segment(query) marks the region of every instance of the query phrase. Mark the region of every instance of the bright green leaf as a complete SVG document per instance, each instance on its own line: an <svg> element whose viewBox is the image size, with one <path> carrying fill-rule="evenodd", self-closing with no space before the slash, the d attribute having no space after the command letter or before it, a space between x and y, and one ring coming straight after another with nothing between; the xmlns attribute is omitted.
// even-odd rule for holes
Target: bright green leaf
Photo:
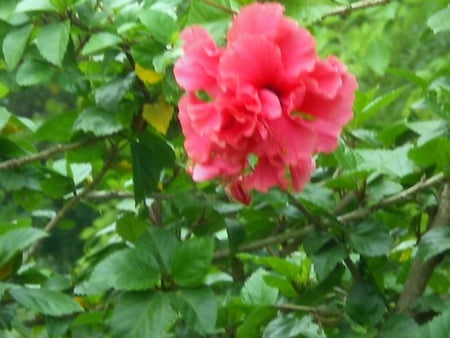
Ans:
<svg viewBox="0 0 450 338"><path fill-rule="evenodd" d="M181 245L176 248L172 257L171 264L171 270L172 276L176 284L183 287L192 287L199 286L203 281L210 267L213 254L214 244L212 238L192 238L181 243Z"/></svg>
<svg viewBox="0 0 450 338"><path fill-rule="evenodd" d="M105 32L100 32L91 36L81 51L81 55L87 55L96 53L103 50L109 47L115 46L121 42L121 38L118 36L111 33Z"/></svg>
<svg viewBox="0 0 450 338"><path fill-rule="evenodd" d="M153 10L149 9L145 9L139 14L139 18L144 25L148 28L150 34L158 41L164 45L170 43L171 38L174 33L177 29L177 24L175 20L169 15L163 12Z"/></svg>
<svg viewBox="0 0 450 338"><path fill-rule="evenodd" d="M434 138L422 145L417 147L412 148L408 153L409 158L417 164L425 167L433 165L436 165L439 169L443 169L449 166L450 162L450 140L446 137L437 137L439 138Z"/></svg>
<svg viewBox="0 0 450 338"><path fill-rule="evenodd" d="M23 250L36 241L48 235L47 233L39 229L31 228L19 228L11 230L0 236L0 266L9 260L15 254Z"/></svg>
<svg viewBox="0 0 450 338"><path fill-rule="evenodd" d="M450 228L442 226L438 227L435 227L425 233L420 240L418 248L417 255L421 260L425 261L449 249L450 249Z"/></svg>
<svg viewBox="0 0 450 338"><path fill-rule="evenodd" d="M276 309L272 307L268 306L258 306L253 309L248 315L245 320L238 328L236 334L236 338L253 338L261 336L263 327L273 318L276 313Z"/></svg>
<svg viewBox="0 0 450 338"><path fill-rule="evenodd" d="M447 7L435 13L428 19L427 24L430 29L433 30L434 34L450 30L450 6L447 6Z"/></svg>
<svg viewBox="0 0 450 338"><path fill-rule="evenodd" d="M9 32L5 37L3 41L2 48L5 61L7 67L10 70L14 69L19 62L21 58L27 44L30 34L32 30L32 25L27 25L20 28L17 28Z"/></svg>
<svg viewBox="0 0 450 338"><path fill-rule="evenodd" d="M3 129L8 122L10 118L12 115L8 110L3 107L0 107L0 131Z"/></svg>
<svg viewBox="0 0 450 338"><path fill-rule="evenodd" d="M448 309L447 311L435 317L430 321L423 325L419 330L412 338L431 338L444 337L448 337L448 333L450 332L450 312Z"/></svg>
<svg viewBox="0 0 450 338"><path fill-rule="evenodd" d="M153 293L147 292L145 293L127 293L122 296L117 303L109 322L111 329L112 336L119 338L129 338L144 337L161 338L165 337L167 332L177 319L178 315L172 307L171 304L172 299L171 295L164 293Z"/></svg>
<svg viewBox="0 0 450 338"><path fill-rule="evenodd" d="M348 243L350 247L359 253L371 257L385 255L390 249L392 244L392 240L387 230L381 224L370 222L362 222L348 229L349 235Z"/></svg>
<svg viewBox="0 0 450 338"><path fill-rule="evenodd" d="M36 40L36 44L38 49L40 53L44 58L50 62L55 65L60 66L67 48L69 40L70 28L70 24L69 20L64 22L56 23L44 26L40 29L37 35Z"/></svg>
<svg viewBox="0 0 450 338"><path fill-rule="evenodd" d="M264 276L268 273L264 270L260 268L253 273L246 281L241 291L241 299L244 304L262 306L269 305L273 305L277 301L278 297L278 291L277 289L267 285L264 280Z"/></svg>
<svg viewBox="0 0 450 338"><path fill-rule="evenodd" d="M25 307L32 310L46 315L57 316L66 315L83 311L83 309L77 302L67 295L59 292L45 289L34 289L22 287L13 287L10 291L12 297L19 303Z"/></svg>
<svg viewBox="0 0 450 338"><path fill-rule="evenodd" d="M18 3L16 7L15 12L21 12L40 11L54 11L57 9L51 4L50 0L23 0Z"/></svg>

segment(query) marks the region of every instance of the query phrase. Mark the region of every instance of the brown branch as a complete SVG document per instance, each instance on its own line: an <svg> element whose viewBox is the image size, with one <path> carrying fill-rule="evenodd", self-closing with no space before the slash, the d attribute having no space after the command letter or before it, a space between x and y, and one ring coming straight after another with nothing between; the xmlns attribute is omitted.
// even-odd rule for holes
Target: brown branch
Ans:
<svg viewBox="0 0 450 338"><path fill-rule="evenodd" d="M321 17L322 19L329 16L343 15L348 14L356 10L372 7L383 5L384 5L390 2L390 0L362 0L348 5L340 6L333 9L328 12Z"/></svg>
<svg viewBox="0 0 450 338"><path fill-rule="evenodd" d="M351 212L342 215L337 218L340 222L347 222L353 220L360 219L365 217L380 209L403 202L409 201L413 198L416 193L441 184L447 180L442 172L426 180L422 180L417 183L409 188L406 189L395 195L389 197L374 205L363 208L359 208Z"/></svg>
<svg viewBox="0 0 450 338"><path fill-rule="evenodd" d="M396 313L403 313L407 312L412 303L422 295L436 266L440 263L445 254L444 252L427 260L423 261L416 256L413 260L405 282L404 287L399 297L396 308ZM438 210L428 230L439 227L450 227L450 182L444 185L439 202Z"/></svg>
<svg viewBox="0 0 450 338"><path fill-rule="evenodd" d="M48 233L51 232L64 217L75 205L92 191L99 183L110 167L118 151L118 147L113 146L110 150L106 159L99 173L95 176L90 184L81 192L70 199L56 214L46 225L43 230ZM40 244L40 241L35 241L30 247L25 254L23 261L24 263L28 262L31 257L37 249Z"/></svg>
<svg viewBox="0 0 450 338"><path fill-rule="evenodd" d="M75 142L66 144L58 144L50 148L34 154L21 157L15 158L0 162L0 171L5 170L17 168L34 161L44 160L49 158L56 154L68 151L77 149L91 144L99 141L104 138L98 137L94 137Z"/></svg>

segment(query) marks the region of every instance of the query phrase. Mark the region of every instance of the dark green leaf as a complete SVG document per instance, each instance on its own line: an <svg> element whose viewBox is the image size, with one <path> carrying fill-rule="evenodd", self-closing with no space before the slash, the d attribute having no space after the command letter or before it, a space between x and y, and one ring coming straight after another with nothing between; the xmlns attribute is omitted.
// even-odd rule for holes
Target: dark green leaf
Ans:
<svg viewBox="0 0 450 338"><path fill-rule="evenodd" d="M172 257L174 254L175 250L180 244L176 237L166 229L152 227L143 233L138 239L136 243L136 248L140 255L149 255L154 256L159 265L161 272L169 274Z"/></svg>
<svg viewBox="0 0 450 338"><path fill-rule="evenodd" d="M39 229L31 228L19 228L8 231L0 236L0 266L6 262L18 252L23 250L36 241L48 235L47 233Z"/></svg>
<svg viewBox="0 0 450 338"><path fill-rule="evenodd" d="M363 281L358 281L352 287L349 292L346 304L346 312L353 320L362 325L376 325L382 318L385 308L383 300L381 296L375 287L367 282Z"/></svg>
<svg viewBox="0 0 450 338"><path fill-rule="evenodd" d="M154 191L159 181L162 169L172 165L174 160L174 154L172 148L160 137L152 133L139 133L136 140L132 140L130 143L132 158L132 165L135 200L137 204L142 201Z"/></svg>
<svg viewBox="0 0 450 338"><path fill-rule="evenodd" d="M37 35L36 40L37 47L41 55L48 61L55 65L60 66L67 48L69 40L70 28L70 24L69 20L64 22L51 24L42 27L39 31Z"/></svg>
<svg viewBox="0 0 450 338"><path fill-rule="evenodd" d="M76 112L65 112L65 113L46 119L42 125L37 129L34 135L35 140L44 141L66 142L70 140L71 135L70 130L77 116Z"/></svg>
<svg viewBox="0 0 450 338"><path fill-rule="evenodd" d="M130 88L130 87L134 81L135 77L134 73L130 73L124 78L117 79L99 88L95 92L95 100L97 105L107 110L112 110L116 108L118 104L122 99L124 95Z"/></svg>
<svg viewBox="0 0 450 338"><path fill-rule="evenodd" d="M271 320L276 313L276 309L272 307L268 306L261 306L257 307L250 312L243 323L238 327L236 334L236 338L252 338L261 336L263 327Z"/></svg>
<svg viewBox="0 0 450 338"><path fill-rule="evenodd" d="M379 338L403 337L413 337L419 328L418 324L411 318L404 315L399 315L397 316L393 316L387 319L383 324L380 334Z"/></svg>
<svg viewBox="0 0 450 338"><path fill-rule="evenodd" d="M264 276L268 273L262 269L258 269L247 279L241 291L241 299L244 304L262 306L269 305L273 305L277 301L278 297L278 291L277 289L267 285L264 280Z"/></svg>
<svg viewBox="0 0 450 338"><path fill-rule="evenodd" d="M57 316L65 315L83 311L83 309L77 302L67 295L59 292L43 289L34 289L16 286L10 290L11 296L19 303L25 307L32 310L46 315Z"/></svg>
<svg viewBox="0 0 450 338"><path fill-rule="evenodd" d="M216 297L210 289L201 289L199 290L182 290L176 294L176 302L175 300L176 307L179 312L181 317L185 320L189 328L201 334L212 332L216 325L217 313L217 304Z"/></svg>
<svg viewBox="0 0 450 338"><path fill-rule="evenodd" d="M172 276L176 284L183 287L193 287L201 285L211 265L212 255L213 257L214 243L212 238L193 238L181 243L181 245L176 248L172 257L171 264L171 270Z"/></svg>
<svg viewBox="0 0 450 338"><path fill-rule="evenodd" d="M171 306L172 298L170 294L160 293L148 293L126 293L120 298L109 321L112 337L123 338L149 337L156 338L163 338L179 316Z"/></svg>
<svg viewBox="0 0 450 338"><path fill-rule="evenodd" d="M371 257L385 255L390 249L392 244L392 240L387 229L385 229L383 225L371 222L363 222L348 229L349 235L348 243L350 247L359 253Z"/></svg>
<svg viewBox="0 0 450 338"><path fill-rule="evenodd" d="M16 75L16 79L17 83L21 86L30 86L45 83L51 79L55 72L53 68L49 65L45 63L37 61L29 60L25 60L19 67Z"/></svg>
<svg viewBox="0 0 450 338"><path fill-rule="evenodd" d="M150 288L156 284L160 279L160 273L158 265L155 259L148 255L143 257L136 249L126 249L114 253L102 260L95 268L87 280L77 287L76 292L84 294L98 294L110 288L129 291L140 290L145 290Z"/></svg>
<svg viewBox="0 0 450 338"><path fill-rule="evenodd" d="M51 173L45 178L40 181L40 187L44 193L48 196L52 198L59 198L71 192L73 192L74 186L72 179L54 172Z"/></svg>
<svg viewBox="0 0 450 338"><path fill-rule="evenodd" d="M139 217L133 213L126 213L118 219L116 223L116 231L122 238L131 242L135 242L144 232L148 225L147 221L141 217Z"/></svg>
<svg viewBox="0 0 450 338"><path fill-rule="evenodd" d="M17 28L9 32L5 37L2 45L3 53L6 65L10 70L14 69L20 60L27 44L29 36L32 30L32 25L27 25L20 28Z"/></svg>
<svg viewBox="0 0 450 338"><path fill-rule="evenodd" d="M322 281L334 270L338 263L344 259L346 255L346 251L344 246L340 244L333 241L321 248L319 251L312 255L313 266L319 280Z"/></svg>
<svg viewBox="0 0 450 338"><path fill-rule="evenodd" d="M413 338L431 338L444 337L448 337L448 333L450 332L450 311L447 311L436 317L431 321L422 326Z"/></svg>
<svg viewBox="0 0 450 338"><path fill-rule="evenodd" d="M123 127L115 113L103 109L98 107L93 107L87 109L82 112L75 121L72 130L77 131L92 132L94 135L99 136L109 135L117 132L123 129Z"/></svg>
<svg viewBox="0 0 450 338"><path fill-rule="evenodd" d="M438 227L435 227L425 233L420 240L418 248L417 255L421 260L425 261L449 249L450 249L450 228L442 226Z"/></svg>

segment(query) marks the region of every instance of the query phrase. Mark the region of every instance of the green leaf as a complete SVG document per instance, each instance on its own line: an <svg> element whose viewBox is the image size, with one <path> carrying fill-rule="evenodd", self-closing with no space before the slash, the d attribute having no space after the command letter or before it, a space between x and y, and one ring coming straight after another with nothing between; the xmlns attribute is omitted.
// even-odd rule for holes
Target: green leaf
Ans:
<svg viewBox="0 0 450 338"><path fill-rule="evenodd" d="M115 113L106 110L99 107L91 107L81 112L81 113L75 121L72 128L73 131L77 131L92 132L94 135L99 136L111 135L122 130L123 126L120 122Z"/></svg>
<svg viewBox="0 0 450 338"><path fill-rule="evenodd" d="M315 323L310 315L304 315L301 319L297 318L294 314L291 313L286 315L281 314L268 324L266 328L263 333L262 338L281 338L279 337L288 338L300 337L313 338L326 338L326 336L322 329Z"/></svg>
<svg viewBox="0 0 450 338"><path fill-rule="evenodd" d="M3 107L0 107L0 132L5 127L9 120L12 115L8 110Z"/></svg>
<svg viewBox="0 0 450 338"><path fill-rule="evenodd" d="M356 154L362 159L358 167L359 170L367 170L375 172L379 174L384 174L396 177L402 177L414 172L414 168L413 164L409 159L407 155L411 148L408 144L391 150L375 149L359 149L355 150Z"/></svg>
<svg viewBox="0 0 450 338"><path fill-rule="evenodd" d="M392 239L387 231L382 224L366 221L348 229L349 235L348 243L350 247L359 253L371 257L385 255L390 250L392 243Z"/></svg>
<svg viewBox="0 0 450 338"><path fill-rule="evenodd" d="M71 135L68 131L71 129L74 122L77 116L77 112L65 112L65 113L52 117L47 118L39 127L33 135L36 140L43 141L66 142L70 140Z"/></svg>
<svg viewBox="0 0 450 338"><path fill-rule="evenodd" d="M224 11L218 8L209 5L200 0L193 0L190 7L187 20L186 25L200 24L209 31L209 32L218 43L223 42L225 34L231 19L231 14ZM215 3L222 5L226 8L230 7L229 1L225 0L215 0Z"/></svg>
<svg viewBox="0 0 450 338"><path fill-rule="evenodd" d="M70 24L69 20L64 22L56 23L47 25L42 27L39 31L36 38L36 44L39 51L42 56L48 61L56 66L60 66L67 48L69 40L70 28Z"/></svg>
<svg viewBox="0 0 450 338"><path fill-rule="evenodd" d="M118 219L116 223L116 230L119 235L124 239L133 243L143 234L145 230L148 226L148 222L143 218L138 216L133 213L126 213Z"/></svg>
<svg viewBox="0 0 450 338"><path fill-rule="evenodd" d="M418 140L417 139L417 144L420 146L429 141L440 136L445 136L448 132L448 124L445 120L435 119L437 120L418 121L414 122L410 122L405 125L412 130L420 136Z"/></svg>
<svg viewBox="0 0 450 338"><path fill-rule="evenodd" d="M248 315L245 320L238 328L236 334L236 338L253 338L261 336L263 327L273 318L277 311L277 310L272 307L268 306L261 306L253 309Z"/></svg>
<svg viewBox="0 0 450 338"><path fill-rule="evenodd" d="M175 20L169 15L163 12L158 11L150 9L144 9L139 15L140 20L148 29L150 34L158 41L164 45L170 43L172 35L177 31L177 24Z"/></svg>
<svg viewBox="0 0 450 338"><path fill-rule="evenodd" d="M48 235L47 233L39 229L31 228L19 228L8 231L0 236L0 266L6 262L17 253L23 250L36 241Z"/></svg>
<svg viewBox="0 0 450 338"><path fill-rule="evenodd" d="M130 142L132 161L133 182L136 205L142 201L154 191L160 179L160 175L163 168L171 166L174 161L174 154L172 149L161 137L149 132L145 133L144 132L138 134L136 139Z"/></svg>
<svg viewBox="0 0 450 338"><path fill-rule="evenodd" d="M413 338L431 338L444 337L448 337L448 333L450 332L450 311L447 311L436 317L432 320L422 326Z"/></svg>
<svg viewBox="0 0 450 338"><path fill-rule="evenodd" d="M278 298L278 290L274 288L267 285L263 277L268 274L266 271L260 268L253 273L246 281L241 291L241 299L244 304L262 306L275 304Z"/></svg>
<svg viewBox="0 0 450 338"><path fill-rule="evenodd" d="M33 27L32 25L27 25L20 28L17 28L9 32L5 37L3 41L2 48L5 61L7 68L10 70L14 69L19 62L21 58L26 46L31 32Z"/></svg>
<svg viewBox="0 0 450 338"><path fill-rule="evenodd" d="M189 328L201 334L211 333L215 328L217 317L217 303L215 294L209 289L201 289L199 290L182 290L176 293L176 298L175 302L177 310L179 311L181 317L187 324Z"/></svg>
<svg viewBox="0 0 450 338"><path fill-rule="evenodd" d="M170 271L171 261L174 254L175 250L180 244L177 238L167 230L153 227L143 233L138 239L136 243L136 248L141 255L145 255L146 254L151 255L155 258L159 265L161 272L168 274Z"/></svg>
<svg viewBox="0 0 450 338"><path fill-rule="evenodd" d="M433 165L436 165L438 169L444 169L449 166L450 160L450 140L446 137L437 137L439 138L434 138L422 145L421 146L412 148L408 153L408 157L417 164L425 167Z"/></svg>
<svg viewBox="0 0 450 338"><path fill-rule="evenodd" d="M404 315L400 315L396 316L392 316L386 319L383 323L379 338L403 337L413 337L419 328L418 324L411 318Z"/></svg>
<svg viewBox="0 0 450 338"><path fill-rule="evenodd" d="M87 55L96 53L105 49L116 45L121 42L121 38L114 34L106 32L100 32L91 36L87 42L84 46L81 51L81 55Z"/></svg>
<svg viewBox="0 0 450 338"><path fill-rule="evenodd" d="M374 36L370 38L364 60L366 61L368 65L376 74L380 75L384 74L385 71L389 64L391 55L390 54L390 45L385 36L380 37L378 36Z"/></svg>
<svg viewBox="0 0 450 338"><path fill-rule="evenodd" d="M50 0L21 0L17 5L15 9L16 14L17 13L23 12L38 11L54 11L57 9L51 4Z"/></svg>
<svg viewBox="0 0 450 338"><path fill-rule="evenodd" d="M193 287L201 285L211 265L214 247L214 242L212 238L193 238L181 243L181 245L176 248L172 257L171 264L171 270L172 276L176 284L182 287Z"/></svg>
<svg viewBox="0 0 450 338"><path fill-rule="evenodd" d="M115 252L104 259L96 266L88 279L75 289L77 293L86 294L99 294L110 288L118 290L131 291L145 290L150 288L160 281L160 273L158 265L155 259L148 255L143 257L136 249L127 249Z"/></svg>
<svg viewBox="0 0 450 338"><path fill-rule="evenodd" d="M52 172L46 177L40 181L40 187L45 194L50 197L55 199L60 198L65 195L73 191L75 186L73 180L68 177L62 175L55 172Z"/></svg>
<svg viewBox="0 0 450 338"><path fill-rule="evenodd" d="M284 276L290 280L297 280L300 270L299 265L289 261L285 258L271 257L260 257L248 254L238 254L237 257L243 261L251 261L256 264L271 268L274 271Z"/></svg>
<svg viewBox="0 0 450 338"><path fill-rule="evenodd" d="M428 26L434 33L435 34L449 30L450 30L450 6L447 7L435 13L427 20L427 24Z"/></svg>
<svg viewBox="0 0 450 338"><path fill-rule="evenodd" d="M99 88L95 92L95 100L97 105L107 110L112 110L116 108L122 99L125 94L130 88L134 81L135 77L134 73L130 73L124 78L117 79Z"/></svg>
<svg viewBox="0 0 450 338"><path fill-rule="evenodd" d="M171 305L172 299L171 294L161 293L140 292L142 293L127 293L122 296L117 303L114 309L112 316L109 321L112 337L123 338L150 337L155 338L163 338L175 322L178 316Z"/></svg>
<svg viewBox="0 0 450 338"><path fill-rule="evenodd" d="M344 246L333 241L323 247L311 257L313 262L315 272L316 272L319 281L323 281L335 268L339 262L340 262L344 259L346 255L346 251Z"/></svg>
<svg viewBox="0 0 450 338"><path fill-rule="evenodd" d="M44 83L49 81L53 77L55 70L49 65L45 63L37 61L31 60L25 60L19 67L16 74L16 79L17 83L21 86L30 86Z"/></svg>
<svg viewBox="0 0 450 338"><path fill-rule="evenodd" d="M353 285L348 294L346 305L346 312L353 320L362 325L376 325L382 318L385 308L384 302L382 297L374 286L364 281L358 281Z"/></svg>
<svg viewBox="0 0 450 338"><path fill-rule="evenodd" d="M417 255L422 261L425 261L449 249L450 249L450 228L442 226L438 227L435 227L425 233L420 240L418 248Z"/></svg>
<svg viewBox="0 0 450 338"><path fill-rule="evenodd" d="M83 311L83 309L77 302L67 295L59 292L45 289L34 289L16 286L10 290L11 296L19 303L25 307L32 310L46 315L57 316L66 315Z"/></svg>

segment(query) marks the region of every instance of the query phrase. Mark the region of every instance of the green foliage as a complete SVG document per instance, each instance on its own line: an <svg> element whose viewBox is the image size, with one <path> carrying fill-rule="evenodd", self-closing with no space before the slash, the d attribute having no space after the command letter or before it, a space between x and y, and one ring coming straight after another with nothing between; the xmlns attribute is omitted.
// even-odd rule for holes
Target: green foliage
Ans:
<svg viewBox="0 0 450 338"><path fill-rule="evenodd" d="M181 53L179 34L184 27L198 23L208 30L219 45L224 43L232 15L251 0L21 0L0 2L0 337L214 337L263 338L293 337L445 337L449 330L450 236L448 221L436 222L436 215L446 215L450 205L442 191L450 176L450 103L449 8L447 0L388 2L369 7L370 1L308 1L280 0L289 16L312 31L320 55L336 54L358 78L359 87L353 108L354 116L333 153L318 155L314 175L301 193L289 194L273 189L266 194L254 193L252 205L245 207L230 200L218 181L196 184L190 179L176 107L182 93L175 83L172 66ZM411 297L406 310L400 312L397 305L411 283L425 283L424 293ZM409 274L411 265L430 264L431 276Z"/></svg>

